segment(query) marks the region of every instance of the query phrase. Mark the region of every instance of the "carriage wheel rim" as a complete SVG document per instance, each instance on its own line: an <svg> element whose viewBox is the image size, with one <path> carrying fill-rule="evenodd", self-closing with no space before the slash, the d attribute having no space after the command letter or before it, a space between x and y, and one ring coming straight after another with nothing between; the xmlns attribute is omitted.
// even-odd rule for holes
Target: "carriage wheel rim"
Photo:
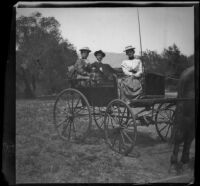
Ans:
<svg viewBox="0 0 200 186"><path fill-rule="evenodd" d="M88 102L85 96L79 91L75 89L71 88L67 89L66 89L59 93L57 97L54 105L53 114L53 119L55 128L59 135L63 140L72 141L84 141L87 136L91 128L92 119L90 107ZM84 112L85 111L89 113L85 115L88 115L88 122L86 122L87 127L85 131L84 131L82 136L78 139L76 136L75 125L77 125L76 121L77 117L74 112L72 112L68 113L68 116L71 114L71 116L70 125L68 122L68 127L70 127L69 134L68 132L68 137L64 137L60 132L57 126L56 114L56 110L58 102L59 102L64 94L70 94L70 92L72 96L77 95L79 96L79 100L78 101L82 99L85 103L83 104L86 104L84 109L84 106L78 107L80 108L83 107ZM74 140L71 140L71 132L74 132L75 138ZM67 118L69 119L69 117L66 117ZM76 107L75 108L76 110Z"/></svg>
<svg viewBox="0 0 200 186"><path fill-rule="evenodd" d="M174 116L175 110L171 108L176 105L170 105L170 103L163 103L159 105L155 115L155 125L158 136L160 137L163 142L167 142L171 137L172 132L174 124ZM162 111L160 112L168 110L171 114L171 118L167 118L169 119L165 122L161 122L165 125L160 129L160 127L159 129L160 125L158 121L157 123L158 117L160 110ZM163 131L163 133L165 128L167 128L167 133L163 135L161 132ZM168 138L169 130L171 133ZM167 105L167 106L164 105L168 104ZM163 107L164 106L166 107Z"/></svg>
<svg viewBox="0 0 200 186"><path fill-rule="evenodd" d="M106 114L104 118L104 130L106 141L106 142L110 148L116 152L121 154L123 155L127 155L132 151L134 146L136 142L137 127L136 126L135 117L132 110L131 109L126 103L121 100L117 99L112 101L108 104L106 111ZM132 117L129 118L131 118L130 121L132 120L132 126L133 130L131 132L133 132L133 135L129 136L130 135L126 134L126 130L125 129L129 127L119 126L116 128L115 129L113 135L114 135L116 129L116 134L118 131L118 136L120 136L119 142L120 143L121 140L124 141L123 137L124 138L126 138L126 142L128 138L127 135L131 138L132 138L131 140L132 142L130 146L126 148L125 149L123 152L118 149L117 151L116 148L112 147L116 144L113 145L113 144L109 138L109 134L108 125L106 121L109 115L109 113L111 106L115 104L115 103L119 103L124 106L124 113L126 109L128 114L129 113ZM124 147L126 145L123 141L123 143ZM127 123L128 122L124 123L127 124ZM119 148L120 144L118 146ZM128 124L130 125L130 123ZM130 128L129 131L130 132ZM114 139L113 140L114 142ZM122 147L123 149L123 146Z"/></svg>
<svg viewBox="0 0 200 186"><path fill-rule="evenodd" d="M97 108L96 110L94 106L93 108L93 117L96 125L100 131L101 132L103 132L104 128L104 117L106 112L105 109L104 109L101 107L97 107ZM98 111L94 111L97 110L98 109ZM103 113L105 114L102 114Z"/></svg>

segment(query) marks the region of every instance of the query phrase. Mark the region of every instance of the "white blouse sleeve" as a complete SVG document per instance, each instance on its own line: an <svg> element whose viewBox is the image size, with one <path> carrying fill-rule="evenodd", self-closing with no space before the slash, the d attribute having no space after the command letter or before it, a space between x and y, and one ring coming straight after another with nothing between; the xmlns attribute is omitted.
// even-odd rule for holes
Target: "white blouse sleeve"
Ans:
<svg viewBox="0 0 200 186"><path fill-rule="evenodd" d="M128 76L133 75L133 73L128 71L130 70L127 64L126 65L126 61L123 61L121 65L123 71L125 75L130 75Z"/></svg>
<svg viewBox="0 0 200 186"><path fill-rule="evenodd" d="M138 59L138 61L139 65L138 63L138 69L137 73L134 74L135 77L140 77L141 76L143 72L142 71L142 64L141 60Z"/></svg>

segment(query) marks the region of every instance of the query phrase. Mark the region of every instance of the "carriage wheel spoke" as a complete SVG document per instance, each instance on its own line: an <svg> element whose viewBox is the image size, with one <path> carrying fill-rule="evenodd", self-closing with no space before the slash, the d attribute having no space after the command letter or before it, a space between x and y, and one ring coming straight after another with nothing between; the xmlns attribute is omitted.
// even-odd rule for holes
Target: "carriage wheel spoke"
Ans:
<svg viewBox="0 0 200 186"><path fill-rule="evenodd" d="M73 108L71 108L69 103L69 99L66 100L68 101L66 101L69 109L71 113L72 109ZM69 96L68 95L68 97L69 97Z"/></svg>
<svg viewBox="0 0 200 186"><path fill-rule="evenodd" d="M57 109L56 108L56 113L63 114L63 113L67 114L68 112L67 113L66 108L67 107L63 106L64 107L63 109L61 104L59 108L59 105ZM60 107L61 107L61 108L60 109Z"/></svg>
<svg viewBox="0 0 200 186"><path fill-rule="evenodd" d="M70 123L70 127L68 139L70 140L71 134L71 121Z"/></svg>
<svg viewBox="0 0 200 186"><path fill-rule="evenodd" d="M167 136L169 131L170 125L169 126L165 135L166 138Z"/></svg>
<svg viewBox="0 0 200 186"><path fill-rule="evenodd" d="M74 99L73 96L75 94L71 93L71 98L72 96L71 100L71 104L72 108L71 106L73 112L73 107L74 109L73 105L74 107L73 102Z"/></svg>
<svg viewBox="0 0 200 186"><path fill-rule="evenodd" d="M117 115L110 116L112 115L108 114L109 117L113 119L116 124L118 124L118 120L116 116Z"/></svg>
<svg viewBox="0 0 200 186"><path fill-rule="evenodd" d="M133 143L132 139L130 137L126 132L122 130L122 131L124 135L124 137L125 135L127 139L132 143Z"/></svg>
<svg viewBox="0 0 200 186"><path fill-rule="evenodd" d="M71 122L70 121L65 125L64 125L62 133L63 136L64 134L64 133L67 129L69 125Z"/></svg>
<svg viewBox="0 0 200 186"><path fill-rule="evenodd" d="M65 118L65 119L60 122L59 123L56 127L59 128L64 122L68 120L68 119Z"/></svg>
<svg viewBox="0 0 200 186"><path fill-rule="evenodd" d="M80 97L79 97L77 102L74 108L74 111L76 109L81 99Z"/></svg>
<svg viewBox="0 0 200 186"><path fill-rule="evenodd" d="M72 123L73 131L76 139L76 131L74 123L74 120Z"/></svg>
<svg viewBox="0 0 200 186"><path fill-rule="evenodd" d="M113 116L115 117L113 118L115 122L115 124L119 124L119 121L117 116Z"/></svg>
<svg viewBox="0 0 200 186"><path fill-rule="evenodd" d="M120 112L119 119L119 124L122 125L124 117L125 111L126 111L126 107L125 106L123 111L122 113L120 109L119 108Z"/></svg>
<svg viewBox="0 0 200 186"><path fill-rule="evenodd" d="M160 132L163 130L168 126L166 124L161 130L160 128Z"/></svg>
<svg viewBox="0 0 200 186"><path fill-rule="evenodd" d="M125 106L124 109L123 113L121 117L120 123L122 123L123 119L124 119L124 115L127 108Z"/></svg>
<svg viewBox="0 0 200 186"><path fill-rule="evenodd" d="M101 129L104 123L103 120L100 125L100 127Z"/></svg>
<svg viewBox="0 0 200 186"><path fill-rule="evenodd" d="M113 128L115 128L114 124L113 123L113 118L111 119L110 120Z"/></svg>
<svg viewBox="0 0 200 186"><path fill-rule="evenodd" d="M109 120L108 123L111 122L112 128L115 128L113 124L113 120L115 120L113 118L109 116Z"/></svg>
<svg viewBox="0 0 200 186"><path fill-rule="evenodd" d="M118 112L119 124L121 122L120 118L121 114L121 111L119 107L117 107Z"/></svg>
<svg viewBox="0 0 200 186"><path fill-rule="evenodd" d="M127 121L127 124L125 129L127 130L131 130L127 127L131 127L131 124L133 128L132 122L134 121Z"/></svg>
<svg viewBox="0 0 200 186"><path fill-rule="evenodd" d="M165 115L164 117L161 113L158 114L163 117L161 118L163 119L167 119ZM161 119L160 117L159 119Z"/></svg>
<svg viewBox="0 0 200 186"><path fill-rule="evenodd" d="M122 132L120 130L121 139L122 137L122 141L125 147L125 145L126 145L124 137Z"/></svg>
<svg viewBox="0 0 200 186"><path fill-rule="evenodd" d="M118 113L115 113L113 112L114 115L113 115L114 120L116 121L117 125L119 123L119 118L118 117L120 115L119 112L122 113L119 111L119 108L117 107L115 109L112 109ZM116 114L118 114L116 115ZM117 111L118 111L118 112Z"/></svg>
<svg viewBox="0 0 200 186"><path fill-rule="evenodd" d="M172 124L173 120L172 115L173 115L173 111L171 109L168 117L168 119Z"/></svg>
<svg viewBox="0 0 200 186"><path fill-rule="evenodd" d="M79 108L73 113L76 114L77 114L81 112L82 111L84 111L84 108L82 107L80 108Z"/></svg>

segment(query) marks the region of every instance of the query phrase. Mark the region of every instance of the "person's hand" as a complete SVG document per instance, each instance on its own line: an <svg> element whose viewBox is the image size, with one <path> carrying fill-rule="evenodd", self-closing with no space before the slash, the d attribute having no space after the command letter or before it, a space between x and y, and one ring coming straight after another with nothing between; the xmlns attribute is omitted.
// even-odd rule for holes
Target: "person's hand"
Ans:
<svg viewBox="0 0 200 186"><path fill-rule="evenodd" d="M129 72L136 73L138 72L136 70L132 70Z"/></svg>

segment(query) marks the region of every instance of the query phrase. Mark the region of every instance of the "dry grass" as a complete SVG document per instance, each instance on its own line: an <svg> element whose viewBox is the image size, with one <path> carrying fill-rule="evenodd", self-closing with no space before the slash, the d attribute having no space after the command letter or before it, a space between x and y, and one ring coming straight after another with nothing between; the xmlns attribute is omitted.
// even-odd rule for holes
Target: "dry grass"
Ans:
<svg viewBox="0 0 200 186"><path fill-rule="evenodd" d="M155 132L154 126L147 127L140 127L139 129L137 140L137 145L134 149L132 154L128 157L123 157L111 151L104 142L103 136L97 130L95 134L90 136L85 143L79 144L72 144L60 139L55 130L52 121L54 101L24 100L18 100L16 103L16 179L17 183L90 183L103 183L146 183L172 176L168 174L169 160L171 152L170 147L159 140Z"/></svg>

